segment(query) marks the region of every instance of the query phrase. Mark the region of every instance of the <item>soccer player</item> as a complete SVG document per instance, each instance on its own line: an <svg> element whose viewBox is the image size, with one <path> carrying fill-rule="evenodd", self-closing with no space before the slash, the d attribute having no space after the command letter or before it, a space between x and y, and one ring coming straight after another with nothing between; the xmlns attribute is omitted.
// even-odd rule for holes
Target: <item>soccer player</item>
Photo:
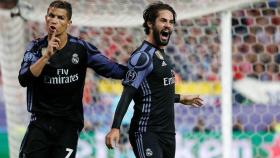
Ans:
<svg viewBox="0 0 280 158"><path fill-rule="evenodd" d="M129 104L133 99L135 103L134 108L134 113L130 124L129 137L133 150L137 158L143 158L147 157L152 158L174 158L175 154L175 143L174 102L178 102L195 107L199 107L203 105L203 101L199 96L185 95L181 95L175 94L175 82L174 73L165 53L163 48L168 44L176 19L176 14L173 8L167 4L161 2L157 2L149 5L144 12L143 16L144 20L144 27L146 35L146 38L140 46L132 54L129 60L128 65L129 71L127 72L125 80L123 81L124 89L116 109L111 131L106 135L105 142L108 148L111 149L119 142L120 136L120 126Z"/></svg>
<svg viewBox="0 0 280 158"><path fill-rule="evenodd" d="M125 77L127 67L112 62L107 58L101 54L97 48L91 44L67 33L67 30L71 24L72 8L71 4L65 1L54 1L49 5L45 19L48 35L43 38L32 41L29 45L25 53L18 76L20 84L24 87L27 87L27 108L31 115L31 120L21 145L20 154L20 158L74 158L75 156L79 134L83 127L83 110L82 101L85 78L87 67L91 68L100 75L117 79L121 79Z"/></svg>

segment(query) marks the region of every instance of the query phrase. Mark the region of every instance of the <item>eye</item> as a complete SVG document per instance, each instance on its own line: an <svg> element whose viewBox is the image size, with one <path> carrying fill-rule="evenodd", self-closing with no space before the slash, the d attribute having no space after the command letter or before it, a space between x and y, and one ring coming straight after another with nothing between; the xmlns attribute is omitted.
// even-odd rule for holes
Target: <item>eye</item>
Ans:
<svg viewBox="0 0 280 158"><path fill-rule="evenodd" d="M58 16L58 19L63 20L65 19L64 16Z"/></svg>
<svg viewBox="0 0 280 158"><path fill-rule="evenodd" d="M159 20L162 22L167 22L167 20L163 18Z"/></svg>
<svg viewBox="0 0 280 158"><path fill-rule="evenodd" d="M49 16L47 17L49 17L53 18L54 16L55 15L51 13L47 15Z"/></svg>

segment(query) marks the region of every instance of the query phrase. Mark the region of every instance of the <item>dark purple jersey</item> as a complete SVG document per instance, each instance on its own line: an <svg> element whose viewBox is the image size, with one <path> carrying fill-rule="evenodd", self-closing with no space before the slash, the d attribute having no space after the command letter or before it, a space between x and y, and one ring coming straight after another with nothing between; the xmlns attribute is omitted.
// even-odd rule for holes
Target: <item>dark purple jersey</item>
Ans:
<svg viewBox="0 0 280 158"><path fill-rule="evenodd" d="M42 49L46 48L48 44L47 37L32 41L29 45L25 53L19 73L19 81L22 86L27 88L27 108L29 112L37 114L45 114L53 116L63 117L70 120L81 123L83 122L83 112L82 101L86 70L89 66L97 73L105 77L110 77L116 79L120 79L124 78L127 68L111 61L100 53L96 47L89 43L78 38L68 35L68 40L66 46L55 53L43 69L43 70L39 77L33 76L30 70L30 66L38 60L42 55Z"/></svg>
<svg viewBox="0 0 280 158"><path fill-rule="evenodd" d="M144 41L141 46L137 49L133 53L130 58L128 64L129 69L123 82L124 86L124 90L121 98L118 104L112 127L115 128L119 128L123 117L131 100L133 99L135 103L134 108L134 114L130 126L130 130L136 132L146 132L151 131L156 132L175 133L174 117L174 113L175 91L175 77L172 68L171 64L165 55L164 50L156 48L151 44L146 41Z"/></svg>

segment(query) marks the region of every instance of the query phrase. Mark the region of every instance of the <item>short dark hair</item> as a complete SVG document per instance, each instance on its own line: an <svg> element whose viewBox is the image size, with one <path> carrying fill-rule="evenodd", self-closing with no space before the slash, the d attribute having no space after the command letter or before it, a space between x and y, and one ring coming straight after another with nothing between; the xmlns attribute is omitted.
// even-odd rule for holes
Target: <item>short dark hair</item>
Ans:
<svg viewBox="0 0 280 158"><path fill-rule="evenodd" d="M154 23L158 15L158 12L162 10L168 10L173 13L173 19L175 23L176 21L176 13L175 11L171 6L160 1L154 3L152 3L144 10L143 15L144 22L142 26L143 26L146 34L149 34L150 30L149 32L148 22L150 22Z"/></svg>
<svg viewBox="0 0 280 158"><path fill-rule="evenodd" d="M67 11L67 16L68 20L71 20L72 14L72 7L70 3L66 1L60 0L56 0L52 2L49 6L48 10L49 12L49 9L53 7L53 8L57 8L64 9Z"/></svg>

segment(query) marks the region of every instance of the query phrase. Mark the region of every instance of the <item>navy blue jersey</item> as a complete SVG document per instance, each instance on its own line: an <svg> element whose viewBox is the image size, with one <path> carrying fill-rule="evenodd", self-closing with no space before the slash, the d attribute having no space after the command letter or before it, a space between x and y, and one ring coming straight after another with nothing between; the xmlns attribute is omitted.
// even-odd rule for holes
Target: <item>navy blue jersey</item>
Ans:
<svg viewBox="0 0 280 158"><path fill-rule="evenodd" d="M19 73L19 81L22 86L27 88L27 108L29 112L37 114L44 114L61 117L80 123L83 123L83 112L82 101L86 70L89 67L99 74L106 77L111 77L116 79L120 79L124 78L127 68L123 66L110 61L110 60L101 54L95 46L87 42L72 36L68 34L68 40L66 46L55 53L50 59L43 69L39 77L34 77L30 70L30 66L38 60L42 55L42 49L46 48L48 44L47 37L32 41L29 45L25 53Z"/></svg>
<svg viewBox="0 0 280 158"><path fill-rule="evenodd" d="M128 66L129 70L123 83L126 86L131 86L137 89L137 91L133 98L135 103L134 108L134 114L131 123L130 131L142 132L153 131L160 132L175 133L174 116L175 76L170 63L167 57L162 49L158 49L146 41L144 41L140 47L134 52L129 60Z"/></svg>

